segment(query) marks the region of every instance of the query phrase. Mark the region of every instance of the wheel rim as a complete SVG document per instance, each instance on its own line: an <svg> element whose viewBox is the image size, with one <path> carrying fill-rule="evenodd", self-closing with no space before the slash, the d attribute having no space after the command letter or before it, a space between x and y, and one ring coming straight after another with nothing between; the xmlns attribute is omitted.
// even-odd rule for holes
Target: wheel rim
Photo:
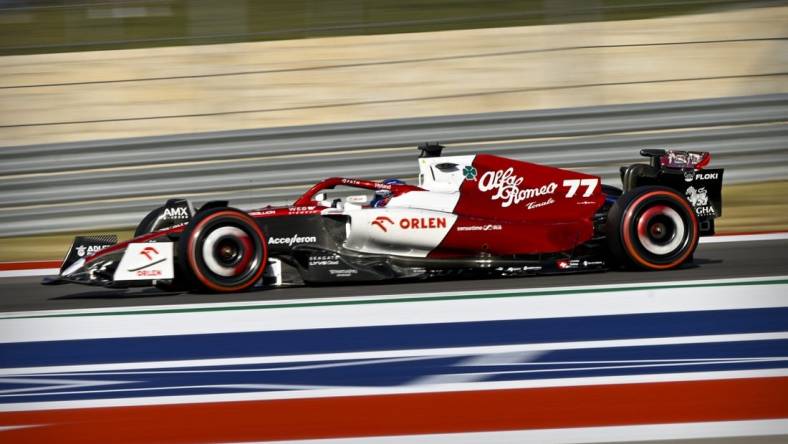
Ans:
<svg viewBox="0 0 788 444"><path fill-rule="evenodd" d="M206 266L210 272L223 277L234 277L243 273L252 262L253 250L252 240L246 232L237 227L231 226L222 226L212 231L206 236L202 246L202 256Z"/></svg>
<svg viewBox="0 0 788 444"><path fill-rule="evenodd" d="M649 208L643 212L638 220L637 227L637 233L638 239L643 248L653 254L662 256L670 254L682 247L685 236L686 229L685 224L678 212L669 206L663 205L658 205Z"/></svg>
<svg viewBox="0 0 788 444"><path fill-rule="evenodd" d="M673 268L688 258L694 251L698 236L694 211L682 197L669 190L656 190L640 195L627 206L620 224L622 246L630 260L647 269L664 269Z"/></svg>
<svg viewBox="0 0 788 444"><path fill-rule="evenodd" d="M262 275L267 257L267 251L264 235L254 220L234 211L220 211L198 222L189 238L187 253L189 264L196 278L207 288L221 292L237 291L246 289L253 285Z"/></svg>

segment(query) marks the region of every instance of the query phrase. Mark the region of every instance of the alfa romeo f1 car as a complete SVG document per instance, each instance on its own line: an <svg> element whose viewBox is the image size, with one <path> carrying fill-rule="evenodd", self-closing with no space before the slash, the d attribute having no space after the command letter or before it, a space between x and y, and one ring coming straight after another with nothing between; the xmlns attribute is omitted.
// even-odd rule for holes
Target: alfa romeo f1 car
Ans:
<svg viewBox="0 0 788 444"><path fill-rule="evenodd" d="M661 270L676 268L692 260L700 236L714 234L714 219L721 216L722 169L705 169L710 160L710 153L661 150L641 150L649 162L621 167L623 189L601 184L598 176L484 154L441 157L442 146L434 142L420 145L418 186L397 180L377 181L333 177L317 183L290 206L268 207L245 211L229 207L226 201L210 201L197 210L185 199L172 199L149 213L138 225L133 239L118 244L115 236L77 236L64 261L59 276L46 279L45 283L79 283L114 287L153 285L163 289L234 292L257 286L383 281L476 273L501 276L606 270L615 267Z"/></svg>

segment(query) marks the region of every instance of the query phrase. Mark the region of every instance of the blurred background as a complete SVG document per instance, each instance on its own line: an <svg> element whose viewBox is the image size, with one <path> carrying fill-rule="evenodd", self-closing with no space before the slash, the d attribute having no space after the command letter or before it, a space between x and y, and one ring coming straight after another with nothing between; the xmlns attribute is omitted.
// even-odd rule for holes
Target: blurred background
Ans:
<svg viewBox="0 0 788 444"><path fill-rule="evenodd" d="M93 0L79 1L29 0L3 0L0 4L3 14L3 54L19 54L107 49L121 49L179 45L208 44L355 35L387 34L599 21L636 19L704 12L734 7L767 6L782 3L773 1L697 0L684 1L632 0L494 0L481 1L463 0L434 1L360 0L296 0L284 2L272 0L229 0L218 2L207 0Z"/></svg>
<svg viewBox="0 0 788 444"><path fill-rule="evenodd" d="M57 258L73 232L80 230L129 230L149 210L169 197L185 197L198 201L227 198L242 208L290 202L310 184L326 176L407 177L415 175L415 144L430 139L452 144L445 154L483 151L595 173L617 186L617 167L638 161L641 147L710 150L716 166L726 167L725 214L717 227L728 232L788 229L788 140L786 126L788 103L788 2L782 1L537 0L501 1L446 0L442 1L354 0L96 1L1 0L0 5L0 260Z"/></svg>

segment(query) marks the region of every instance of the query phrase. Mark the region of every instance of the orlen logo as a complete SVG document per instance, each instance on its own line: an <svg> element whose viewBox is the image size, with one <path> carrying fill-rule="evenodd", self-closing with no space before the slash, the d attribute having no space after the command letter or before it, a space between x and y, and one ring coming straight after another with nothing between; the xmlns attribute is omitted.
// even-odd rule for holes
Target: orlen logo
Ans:
<svg viewBox="0 0 788 444"><path fill-rule="evenodd" d="M446 228L447 226L446 218L442 217L401 218L397 224L393 220L386 216L377 216L370 224L379 227L384 232L388 232L388 228L392 226L397 225L404 230L435 229Z"/></svg>
<svg viewBox="0 0 788 444"><path fill-rule="evenodd" d="M107 247L106 245L97 245L87 246L81 245L76 247L76 251L79 257L84 257L86 254L89 255L93 254Z"/></svg>
<svg viewBox="0 0 788 444"><path fill-rule="evenodd" d="M165 208L164 215L164 219L188 219L189 215L186 207L177 207L175 208Z"/></svg>
<svg viewBox="0 0 788 444"><path fill-rule="evenodd" d="M300 236L297 234L292 235L294 236L288 237L283 237L277 238L273 237L269 237L268 243L272 245L282 245L293 246L294 244L313 243L317 243L317 238L314 236Z"/></svg>
<svg viewBox="0 0 788 444"><path fill-rule="evenodd" d="M399 224L402 229L431 229L446 228L446 219L442 217L430 217L426 218L422 217L423 218L405 218L400 220Z"/></svg>
<svg viewBox="0 0 788 444"><path fill-rule="evenodd" d="M153 260L153 257L159 254L158 250L157 250L152 246L148 246L141 250L139 254L145 256L149 261Z"/></svg>
<svg viewBox="0 0 788 444"><path fill-rule="evenodd" d="M387 232L388 231L386 223L390 226L396 224L393 220L388 217L384 216L377 216L371 223L371 225L374 225L379 227L383 232Z"/></svg>
<svg viewBox="0 0 788 444"><path fill-rule="evenodd" d="M147 270L151 267L167 260L167 256L156 260L156 258L161 253L153 246L147 246L139 252L140 255L145 257L149 263L146 264L139 267L128 269L129 272L134 272L139 277L157 277L162 275L161 269L157 269Z"/></svg>

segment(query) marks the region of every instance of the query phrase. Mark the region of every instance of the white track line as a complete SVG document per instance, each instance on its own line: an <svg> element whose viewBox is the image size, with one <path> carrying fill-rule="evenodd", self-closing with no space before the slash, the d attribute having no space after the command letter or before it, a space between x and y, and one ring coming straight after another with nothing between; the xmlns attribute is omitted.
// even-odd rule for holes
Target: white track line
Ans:
<svg viewBox="0 0 788 444"><path fill-rule="evenodd" d="M704 285L679 286L652 284L643 288L625 287L628 291L616 291L604 286L594 291L576 288L565 292L550 290L547 294L529 291L516 292L511 297L462 295L458 298L430 297L402 298L391 294L387 300L364 297L346 298L344 302L327 305L319 302L311 304L262 304L244 309L178 309L171 311L151 310L147 311L87 313L63 316L56 310L48 313L55 316L20 317L10 316L0 319L0 343L82 339L101 339L129 337L252 332L354 327L468 322L632 314L785 307L788 282L764 283L733 280L733 285L714 282Z"/></svg>
<svg viewBox="0 0 788 444"><path fill-rule="evenodd" d="M718 235L710 237L700 237L700 243L710 244L715 243L742 242L757 241L780 240L784 240L788 239L788 232L777 232L773 233L752 234L730 235Z"/></svg>
<svg viewBox="0 0 788 444"><path fill-rule="evenodd" d="M719 235L711 237L702 237L699 242L703 244L758 241L779 240L784 240L788 239L788 232L777 232L775 233L753 234L731 235ZM0 278L56 275L60 272L58 268L54 268L36 269L32 269L0 271Z"/></svg>
<svg viewBox="0 0 788 444"><path fill-rule="evenodd" d="M552 293L569 292L573 293L596 292L603 289L615 290L624 288L628 290L651 289L658 287L662 289L679 288L690 286L698 287L705 286L724 286L728 284L752 284L780 280L788 280L788 275L772 275L774 276L715 279L705 279L662 282L661 281L618 284L586 285L573 285L567 286L501 289L441 292L370 295L358 295L351 299L347 297L303 298L272 300L217 302L189 304L174 304L147 306L133 306L69 309L7 312L0 312L0 321L7 319L56 315L80 315L124 313L137 312L141 314L172 310L187 311L203 309L248 308L272 308L278 306L288 307L297 304L320 304L340 302L355 303L396 299L403 302L410 301L414 302L438 298L461 296L496 295L504 296L515 295L527 296L548 291Z"/></svg>
<svg viewBox="0 0 788 444"><path fill-rule="evenodd" d="M60 269L56 268L46 268L44 269L34 269L18 270L0 271L0 278L15 277L44 276L51 275L58 275Z"/></svg>
<svg viewBox="0 0 788 444"><path fill-rule="evenodd" d="M438 444L528 444L575 443L580 444L602 442L625 442L669 440L683 440L711 438L740 438L762 436L788 435L788 420L778 419L776 420L754 420L645 425L526 430L510 431L390 436L277 441L282 444L421 444L425 443ZM741 442L749 442L745 439Z"/></svg>

